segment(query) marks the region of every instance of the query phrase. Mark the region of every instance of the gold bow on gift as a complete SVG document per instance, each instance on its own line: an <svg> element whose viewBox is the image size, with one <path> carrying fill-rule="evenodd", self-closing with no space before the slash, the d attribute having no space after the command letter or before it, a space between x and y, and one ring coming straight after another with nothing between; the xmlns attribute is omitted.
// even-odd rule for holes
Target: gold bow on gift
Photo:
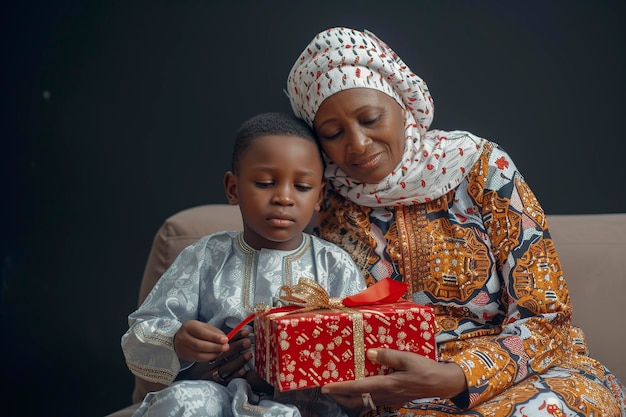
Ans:
<svg viewBox="0 0 626 417"><path fill-rule="evenodd" d="M396 302L405 294L408 288L408 284L388 278L382 279L359 293L343 298L331 297L321 285L312 279L301 277L296 285L285 285L279 288L279 295L281 300L291 305L283 308L272 309L271 311L284 311L303 312L321 309L336 309L345 311L350 307ZM241 328L254 319L255 315L270 310L265 304L260 304L255 307L255 312L247 317L227 335L230 340ZM293 306L302 307L295 310Z"/></svg>
<svg viewBox="0 0 626 417"><path fill-rule="evenodd" d="M295 314L300 314L311 311L328 309L341 311L349 315L352 323L354 374L356 380L365 377L365 350L364 317L362 312L352 307L389 303L398 301L408 288L408 284L403 283L387 278L354 295L345 298L331 297L321 285L312 279L300 278L296 285L286 285L279 288L279 300L288 303L288 306L262 310L257 310L257 314L263 314L270 318ZM265 376L271 375L271 361L266 361ZM270 357L271 346L267 343L265 357ZM264 339L269 340L269 334Z"/></svg>
<svg viewBox="0 0 626 417"><path fill-rule="evenodd" d="M342 298L336 297L330 297L326 291L320 284L313 280L308 278L300 278L297 284L292 286L286 285L282 286L279 290L279 296L280 300L292 305L304 307L304 309L297 310L302 312L317 309L323 309L327 308L338 309L345 309Z"/></svg>

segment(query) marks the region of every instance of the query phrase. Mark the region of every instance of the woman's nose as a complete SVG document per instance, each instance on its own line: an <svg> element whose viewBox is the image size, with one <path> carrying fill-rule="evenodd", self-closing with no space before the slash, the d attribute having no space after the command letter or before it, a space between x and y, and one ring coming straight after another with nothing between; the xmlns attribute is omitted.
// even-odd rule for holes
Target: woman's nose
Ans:
<svg viewBox="0 0 626 417"><path fill-rule="evenodd" d="M370 141L369 137L359 128L353 128L346 132L347 134L347 151L350 153L359 154L363 154L366 150L367 146Z"/></svg>

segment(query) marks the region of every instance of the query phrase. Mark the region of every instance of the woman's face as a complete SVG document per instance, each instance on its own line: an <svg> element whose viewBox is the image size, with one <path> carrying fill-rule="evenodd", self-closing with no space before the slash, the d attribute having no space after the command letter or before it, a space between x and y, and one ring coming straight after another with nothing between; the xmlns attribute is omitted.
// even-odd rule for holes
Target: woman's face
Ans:
<svg viewBox="0 0 626 417"><path fill-rule="evenodd" d="M404 111L394 99L386 94L377 90L366 88L353 88L336 93L323 101L315 117L313 124L324 153L350 177L364 183L378 183L393 171L401 161L405 144Z"/></svg>

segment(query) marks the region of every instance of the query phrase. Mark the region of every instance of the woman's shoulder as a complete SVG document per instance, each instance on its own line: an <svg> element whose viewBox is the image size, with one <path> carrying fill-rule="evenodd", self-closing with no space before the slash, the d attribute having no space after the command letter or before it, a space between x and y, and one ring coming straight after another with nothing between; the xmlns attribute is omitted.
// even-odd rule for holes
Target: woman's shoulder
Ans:
<svg viewBox="0 0 626 417"><path fill-rule="evenodd" d="M507 178L513 178L514 176L519 174L513 159L507 151L500 145L496 142L490 141L485 141L481 155L476 162L473 169L474 173L480 172L488 178L494 175Z"/></svg>
<svg viewBox="0 0 626 417"><path fill-rule="evenodd" d="M511 156L498 143L491 141L486 141L484 145L482 153L470 171L467 177L467 190L473 194L475 198L479 199L489 191L496 191L505 190L514 191L512 185L517 181L524 181L524 177L518 169Z"/></svg>

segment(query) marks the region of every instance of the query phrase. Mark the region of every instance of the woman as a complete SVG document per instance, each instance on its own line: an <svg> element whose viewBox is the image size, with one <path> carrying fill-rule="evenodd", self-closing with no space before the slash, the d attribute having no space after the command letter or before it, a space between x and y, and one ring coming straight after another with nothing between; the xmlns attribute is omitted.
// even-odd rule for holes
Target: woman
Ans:
<svg viewBox="0 0 626 417"><path fill-rule="evenodd" d="M341 246L352 255L370 284L387 276L410 283L409 300L435 306L439 362L414 354L383 349L367 352L370 359L397 369L393 374L328 385L321 389L356 414L369 411L377 415L396 413L404 415L532 416L549 415L626 415L625 388L603 365L588 357L582 333L572 327L570 298L542 208L507 153L496 144L463 131L428 130L433 118L433 103L427 87L386 44L371 33L334 27L318 34L297 59L288 77L288 92L294 113L314 128L328 163L325 173L331 185L319 227L320 236Z"/></svg>

